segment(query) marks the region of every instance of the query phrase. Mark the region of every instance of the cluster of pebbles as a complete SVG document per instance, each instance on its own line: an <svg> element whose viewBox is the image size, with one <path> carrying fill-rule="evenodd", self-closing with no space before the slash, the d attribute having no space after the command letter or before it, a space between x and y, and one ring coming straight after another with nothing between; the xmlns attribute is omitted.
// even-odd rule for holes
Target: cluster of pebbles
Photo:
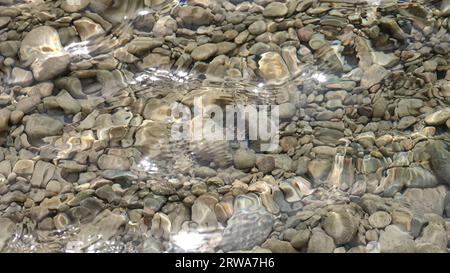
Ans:
<svg viewBox="0 0 450 273"><path fill-rule="evenodd" d="M219 252L448 252L450 239L450 1L338 0L181 0L96 0L20 1L0 0L0 251L47 252L167 252L190 251ZM280 141L277 150L269 153L258 151L258 141L236 146L223 142L170 143L170 105L175 101L191 107L195 97L223 106L238 101L276 103L280 110Z"/></svg>

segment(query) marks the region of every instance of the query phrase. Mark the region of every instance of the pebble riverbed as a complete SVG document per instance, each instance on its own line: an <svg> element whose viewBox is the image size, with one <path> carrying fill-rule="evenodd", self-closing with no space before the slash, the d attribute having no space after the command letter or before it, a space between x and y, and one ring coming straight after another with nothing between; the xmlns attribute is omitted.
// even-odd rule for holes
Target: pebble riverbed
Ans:
<svg viewBox="0 0 450 273"><path fill-rule="evenodd" d="M342 0L88 0L26 1L0 0L0 252L214 252L333 253L450 252L450 1ZM191 108L198 97L209 103L223 107L234 104L259 105L279 105L279 144L273 152L260 151L261 140L226 141L222 140L171 141L171 128L174 124L170 106L175 102Z"/></svg>

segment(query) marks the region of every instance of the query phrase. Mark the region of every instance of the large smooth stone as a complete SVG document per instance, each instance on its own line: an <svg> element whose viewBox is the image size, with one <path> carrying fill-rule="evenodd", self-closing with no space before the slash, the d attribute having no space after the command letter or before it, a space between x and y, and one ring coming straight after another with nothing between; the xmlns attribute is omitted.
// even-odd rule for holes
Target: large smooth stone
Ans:
<svg viewBox="0 0 450 273"><path fill-rule="evenodd" d="M443 109L442 109L426 116L424 120L426 124L434 126L442 125L446 123L446 121L450 119L450 107L447 108Z"/></svg>
<svg viewBox="0 0 450 273"><path fill-rule="evenodd" d="M33 114L27 118L25 127L25 131L30 138L36 138L36 139L45 137L49 136L62 135L62 130L64 126L62 122L46 115L40 114Z"/></svg>
<svg viewBox="0 0 450 273"><path fill-rule="evenodd" d="M262 54L261 58L258 63L260 72L262 77L269 83L282 83L286 81L290 76L288 68L282 57L278 53L274 52L267 52Z"/></svg>
<svg viewBox="0 0 450 273"><path fill-rule="evenodd" d="M389 225L391 226L386 227L384 231L381 232L379 240L380 248L381 253L411 253L415 251L415 245L412 236L407 233L403 231L398 227L394 225Z"/></svg>
<svg viewBox="0 0 450 273"><path fill-rule="evenodd" d="M396 193L400 191L405 187L412 188L427 188L436 187L438 184L436 177L429 171L421 167L415 166L409 167L397 167L391 168L387 170L387 176L382 178L380 183L384 190L383 195L385 196L392 197Z"/></svg>
<svg viewBox="0 0 450 273"><path fill-rule="evenodd" d="M384 67L377 64L374 64L371 66L365 71L361 80L361 87L365 88L369 88L374 85L379 83L390 73Z"/></svg>
<svg viewBox="0 0 450 273"><path fill-rule="evenodd" d="M323 227L326 233L333 238L335 243L338 245L344 244L350 242L356 234L358 229L359 222L358 218L354 216L354 212L348 207L342 206L332 210L327 214L323 223Z"/></svg>
<svg viewBox="0 0 450 273"><path fill-rule="evenodd" d="M408 189L403 194L406 201L410 204L412 211L422 215L426 213L434 213L442 216L444 211L445 199L447 192L445 186L440 186L435 188L419 189L416 188Z"/></svg>
<svg viewBox="0 0 450 273"><path fill-rule="evenodd" d="M0 218L0 251L3 249L7 242L12 236L14 233L14 228L15 224L9 219L7 218Z"/></svg>
<svg viewBox="0 0 450 273"><path fill-rule="evenodd" d="M65 72L70 61L70 57L65 52L61 44L58 33L54 28L47 26L42 26L32 30L28 33L25 36L20 47L19 52L21 60L31 65L31 66L35 79L39 81L45 81Z"/></svg>

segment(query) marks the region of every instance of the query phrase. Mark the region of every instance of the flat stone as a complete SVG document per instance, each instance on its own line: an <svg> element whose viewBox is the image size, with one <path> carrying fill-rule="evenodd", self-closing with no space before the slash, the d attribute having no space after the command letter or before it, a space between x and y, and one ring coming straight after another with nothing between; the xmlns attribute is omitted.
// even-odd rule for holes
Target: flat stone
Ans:
<svg viewBox="0 0 450 273"><path fill-rule="evenodd" d="M1 217L3 218L0 218L0 252L4 248L8 241L14 234L14 229L15 225L10 219Z"/></svg>
<svg viewBox="0 0 450 273"><path fill-rule="evenodd" d="M66 114L76 114L80 112L82 108L79 102L72 97L67 91L63 90L58 94L56 98L56 102L61 109L63 109Z"/></svg>
<svg viewBox="0 0 450 273"><path fill-rule="evenodd" d="M263 15L266 17L281 17L287 14L288 10L286 4L278 2L271 2L264 8Z"/></svg>
<svg viewBox="0 0 450 273"><path fill-rule="evenodd" d="M58 33L54 28L47 26L42 26L34 29L27 33L22 41L19 52L21 60L33 64L31 65L34 77L37 81L45 81L65 72L70 60L69 54L65 53L60 41Z"/></svg>
<svg viewBox="0 0 450 273"><path fill-rule="evenodd" d="M204 25L208 25L212 22L213 18L213 17L212 13L208 10L201 7L195 6L184 6L184 7L179 8L178 15L181 19L183 23L186 27L196 27Z"/></svg>
<svg viewBox="0 0 450 273"><path fill-rule="evenodd" d="M403 231L398 227L394 225L391 225L386 227L384 231L381 231L379 240L380 248L381 253L411 253L415 252L415 244L412 237L407 233Z"/></svg>
<svg viewBox="0 0 450 273"><path fill-rule="evenodd" d="M38 81L46 81L51 79L65 72L70 62L70 56L67 54L62 54L58 55L50 56L39 62L32 63L32 69L34 78Z"/></svg>
<svg viewBox="0 0 450 273"><path fill-rule="evenodd" d="M0 28L2 28L6 26L11 22L11 18L9 17L1 16L0 19Z"/></svg>
<svg viewBox="0 0 450 273"><path fill-rule="evenodd" d="M126 219L125 216L114 213L108 210L104 210L104 211L97 215L91 223L83 225L81 225L80 230L76 237L76 240L68 243L67 248L71 249L71 245L77 250L85 248L95 243L106 242L118 233L120 227L126 223Z"/></svg>
<svg viewBox="0 0 450 273"><path fill-rule="evenodd" d="M147 52L155 48L159 47L163 45L163 41L162 40L148 37L137 37L127 44L127 51L132 54L141 54L145 52Z"/></svg>
<svg viewBox="0 0 450 273"><path fill-rule="evenodd" d="M218 224L217 216L215 215L214 208L217 202L218 202L217 198L209 194L204 194L195 200L192 206L192 220L198 224L200 228L205 229L213 229L217 228Z"/></svg>
<svg viewBox="0 0 450 273"><path fill-rule="evenodd" d="M376 228L382 229L389 225L391 223L392 219L389 213L382 211L378 211L371 215L368 220L370 224L371 225Z"/></svg>
<svg viewBox="0 0 450 273"><path fill-rule="evenodd" d="M369 88L374 85L380 83L389 73L384 67L377 64L373 64L373 65L369 67L365 72L364 70L363 76L361 80L361 87L365 88Z"/></svg>
<svg viewBox="0 0 450 273"><path fill-rule="evenodd" d="M13 171L14 172L19 175L29 175L33 173L34 167L34 161L30 160L18 160L14 166Z"/></svg>
<svg viewBox="0 0 450 273"><path fill-rule="evenodd" d="M27 117L25 128L25 132L27 133L30 138L40 139L47 136L53 136L62 134L62 130L64 126L62 122L46 115L40 114L34 114Z"/></svg>
<svg viewBox="0 0 450 273"><path fill-rule="evenodd" d="M324 231L319 228L313 228L312 233L308 243L307 250L308 253L333 253L333 252L336 247L334 243L333 238L327 235Z"/></svg>
<svg viewBox="0 0 450 273"><path fill-rule="evenodd" d="M102 155L99 159L98 161L98 165L100 169L105 170L119 170L126 171L130 169L131 167L129 160L126 158L113 155Z"/></svg>
<svg viewBox="0 0 450 273"><path fill-rule="evenodd" d="M91 0L64 0L61 5L61 8L65 11L69 13L79 12L80 11L84 9L90 4Z"/></svg>
<svg viewBox="0 0 450 273"><path fill-rule="evenodd" d="M323 223L323 227L326 233L332 237L337 245L345 244L351 241L356 234L358 227L359 223L358 219L354 216L349 208L343 206L338 209L331 211L327 214Z"/></svg>
<svg viewBox="0 0 450 273"><path fill-rule="evenodd" d="M262 77L269 83L281 83L286 81L290 76L288 68L282 57L278 53L274 52L267 52L262 54L261 58L258 63L258 67Z"/></svg>
<svg viewBox="0 0 450 273"><path fill-rule="evenodd" d="M307 229L303 230L301 230L296 233L292 238L290 241L291 245L298 250L300 250L306 246L311 236L311 232Z"/></svg>
<svg viewBox="0 0 450 273"><path fill-rule="evenodd" d="M261 247L266 248L272 251L272 253L297 253L298 251L288 242L279 240L275 238L271 238L265 242L264 243Z"/></svg>
<svg viewBox="0 0 450 273"><path fill-rule="evenodd" d="M33 76L32 72L25 70L20 68L14 67L12 71L12 79L11 84L26 86L30 85L33 81Z"/></svg>
<svg viewBox="0 0 450 273"><path fill-rule="evenodd" d="M20 46L20 41L3 41L5 42L0 42L0 54L6 57L14 57L18 53Z"/></svg>
<svg viewBox="0 0 450 273"><path fill-rule="evenodd" d="M248 27L248 31L253 35L258 35L264 33L266 30L266 24L263 20L259 20L254 22Z"/></svg>
<svg viewBox="0 0 450 273"><path fill-rule="evenodd" d="M435 112L426 116L424 120L427 125L437 126L445 124L450 118L450 107L448 108L442 109Z"/></svg>
<svg viewBox="0 0 450 273"><path fill-rule="evenodd" d="M208 43L195 48L191 54L192 58L197 61L204 61L210 58L215 55L218 50L217 46L216 44Z"/></svg>
<svg viewBox="0 0 450 273"><path fill-rule="evenodd" d="M50 180L52 179L55 172L56 168L57 167L52 164L44 161L38 161L35 165L35 169L32 176L31 181L31 185L35 187L45 187Z"/></svg>
<svg viewBox="0 0 450 273"><path fill-rule="evenodd" d="M105 31L100 24L98 24L91 19L86 17L83 17L73 22L74 25L82 41L85 41L90 39L101 35L105 33Z"/></svg>
<svg viewBox="0 0 450 273"><path fill-rule="evenodd" d="M0 110L0 132L2 132L6 131L9 127L9 120L11 115L11 111L9 109L5 108L1 109Z"/></svg>
<svg viewBox="0 0 450 273"><path fill-rule="evenodd" d="M406 200L411 206L412 211L419 213L417 214L433 213L443 216L445 196L447 192L445 186L438 186L440 187L432 188L420 189L414 188L408 189L404 192L404 196Z"/></svg>
<svg viewBox="0 0 450 273"><path fill-rule="evenodd" d="M256 160L256 156L254 151L253 150L245 149L238 149L234 155L234 164L236 168L241 169L247 169L252 168L255 164Z"/></svg>

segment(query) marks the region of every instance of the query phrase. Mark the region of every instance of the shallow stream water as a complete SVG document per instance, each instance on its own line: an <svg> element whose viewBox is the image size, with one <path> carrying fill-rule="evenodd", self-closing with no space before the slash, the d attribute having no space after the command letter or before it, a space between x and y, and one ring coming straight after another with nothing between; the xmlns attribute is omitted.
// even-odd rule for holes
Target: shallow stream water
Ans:
<svg viewBox="0 0 450 273"><path fill-rule="evenodd" d="M146 1L102 0L22 1L0 0L0 252L226 252L241 251L264 252L447 252L450 235L450 162L449 139L450 117L450 1L332 0L245 1L237 0L150 0Z"/></svg>

